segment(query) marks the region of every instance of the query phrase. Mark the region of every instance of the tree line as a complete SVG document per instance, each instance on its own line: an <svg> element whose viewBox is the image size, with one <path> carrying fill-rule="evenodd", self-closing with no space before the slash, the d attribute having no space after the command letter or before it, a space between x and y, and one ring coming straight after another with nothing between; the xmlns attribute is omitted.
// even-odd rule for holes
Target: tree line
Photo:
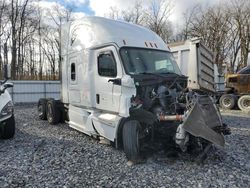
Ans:
<svg viewBox="0 0 250 188"><path fill-rule="evenodd" d="M224 1L224 3L206 7L197 5L188 10L183 14L182 23L178 31L174 32L175 23L170 23L170 17L173 13L174 7L174 2L170 0L152 0L146 7L141 1L137 1L129 10L121 11L115 7L111 7L109 13L104 16L141 25L146 27L157 33L167 43L175 41L185 40L194 37L199 37L203 42L207 46L215 53L215 62L218 66L220 71L226 66L229 72L234 72L247 65L248 56L250 48L250 1L246 0L236 0ZM58 75L61 56L60 42L61 26L66 22L73 19L73 7L64 7L54 4L55 7L48 9L41 7L38 0L0 0L0 79L4 63L11 65L12 79L58 79Z"/></svg>
<svg viewBox="0 0 250 188"><path fill-rule="evenodd" d="M38 0L0 0L0 80L2 77L3 64L11 64L11 75L12 79L31 79L44 80L51 79L53 80L58 79L58 69L60 57L60 31L61 25L68 21L71 15L71 8L63 8L58 4L54 4L53 7L47 8L41 7Z"/></svg>
<svg viewBox="0 0 250 188"><path fill-rule="evenodd" d="M148 7L142 6L142 1L138 1L131 10L123 11L118 11L115 7L111 7L108 17L115 19L120 19L147 27L159 35L167 43L186 40L190 38L197 37L201 39L201 41L215 53L215 57L214 61L218 66L220 72L226 68L228 72L235 73L241 68L247 66L248 57L250 50L250 0L226 0L220 2L222 3L211 6L203 7L200 5L196 5L184 12L182 18L182 25L176 33L173 32L174 23L169 22L169 16L173 13L174 6L173 1L159 0L154 0L146 6Z"/></svg>

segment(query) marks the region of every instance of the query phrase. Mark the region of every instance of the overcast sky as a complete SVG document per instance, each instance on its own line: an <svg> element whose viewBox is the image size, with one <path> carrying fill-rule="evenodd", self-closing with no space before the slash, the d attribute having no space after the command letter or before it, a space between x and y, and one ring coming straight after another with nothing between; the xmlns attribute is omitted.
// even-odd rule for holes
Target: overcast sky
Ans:
<svg viewBox="0 0 250 188"><path fill-rule="evenodd" d="M41 0L40 3L44 5L49 6L55 3L60 3L62 7L63 6L69 6L74 7L74 12L78 12L79 15L89 15L104 16L110 11L110 7L115 7L120 10L127 10L133 6L137 0ZM170 19L173 23L173 25L178 25L181 21L182 16L186 9L190 8L197 4L201 4L203 6L207 6L217 4L221 2L223 0L172 0L173 6L173 11L171 16ZM141 0L142 3L145 7L152 0Z"/></svg>

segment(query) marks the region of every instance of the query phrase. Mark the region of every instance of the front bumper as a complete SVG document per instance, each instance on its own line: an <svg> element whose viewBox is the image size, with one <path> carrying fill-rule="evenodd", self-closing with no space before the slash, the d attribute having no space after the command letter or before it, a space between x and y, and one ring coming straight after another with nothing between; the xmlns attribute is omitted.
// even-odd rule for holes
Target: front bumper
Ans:
<svg viewBox="0 0 250 188"><path fill-rule="evenodd" d="M215 144L215 145L222 146L222 148L225 144L224 133L226 134L230 133L230 129L224 124L222 122L221 116L219 111L216 106L213 102L211 98L207 96L199 96L198 98L187 117L183 123L183 129L193 135L197 137L200 137L205 139Z"/></svg>

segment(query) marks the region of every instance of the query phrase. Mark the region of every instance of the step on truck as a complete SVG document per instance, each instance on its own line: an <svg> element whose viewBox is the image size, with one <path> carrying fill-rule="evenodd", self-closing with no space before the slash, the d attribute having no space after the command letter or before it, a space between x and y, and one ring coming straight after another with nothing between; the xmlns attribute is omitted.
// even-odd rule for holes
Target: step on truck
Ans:
<svg viewBox="0 0 250 188"><path fill-rule="evenodd" d="M76 20L64 25L61 43L62 47L61 80L61 99L40 99L38 103L39 118L48 120L50 124L56 124L60 121L65 121L73 128L90 136L101 139L103 138L113 143L116 148L122 148L129 160L136 161L141 159L141 149L147 144L162 136L170 138L169 140L174 146L184 152L188 152L190 147L204 149L213 144L223 147L225 143L224 136L230 131L222 121L221 116L213 101L209 96L200 94L187 87L188 78L182 74L169 48L157 34L141 26L99 17L86 17L80 20Z"/></svg>
<svg viewBox="0 0 250 188"><path fill-rule="evenodd" d="M10 70L8 66L6 65L4 65L3 73L4 77L4 81L0 81L0 138L5 139L9 139L13 137L15 133L15 126L14 109L12 100L10 95L7 89L13 87L13 83L9 83L8 80L9 77L10 79Z"/></svg>

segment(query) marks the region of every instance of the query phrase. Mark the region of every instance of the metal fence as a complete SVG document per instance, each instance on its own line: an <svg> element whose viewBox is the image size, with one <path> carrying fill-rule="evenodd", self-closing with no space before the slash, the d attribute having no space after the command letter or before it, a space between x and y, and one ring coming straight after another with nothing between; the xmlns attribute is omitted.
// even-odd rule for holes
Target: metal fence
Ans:
<svg viewBox="0 0 250 188"><path fill-rule="evenodd" d="M8 81L13 83L14 87L8 89L12 97L13 102L16 103L31 103L38 102L39 98L54 98L59 99L60 97L60 81L28 81L24 80L26 81Z"/></svg>

